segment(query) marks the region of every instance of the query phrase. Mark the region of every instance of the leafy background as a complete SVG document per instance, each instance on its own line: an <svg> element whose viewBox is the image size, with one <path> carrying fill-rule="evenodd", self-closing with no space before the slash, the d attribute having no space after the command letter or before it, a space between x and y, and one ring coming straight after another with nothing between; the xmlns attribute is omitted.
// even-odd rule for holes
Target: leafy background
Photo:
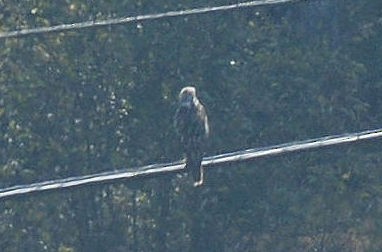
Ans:
<svg viewBox="0 0 382 252"><path fill-rule="evenodd" d="M182 156L172 124L178 92L185 85L195 85L209 115L213 135L207 155L329 135L381 127L382 75L381 50L382 2L378 0L313 0L293 3L192 16L172 18L92 29L86 29L0 40L0 187L93 173L159 162L179 160ZM194 190L187 175L167 176L146 180L91 187L6 200L0 203L0 251L7 251L365 251L380 251L382 230L381 144L377 140L362 143L264 159L207 170L207 182L203 188ZM0 32L76 22L232 3L228 1L115 0L15 1L0 0Z"/></svg>

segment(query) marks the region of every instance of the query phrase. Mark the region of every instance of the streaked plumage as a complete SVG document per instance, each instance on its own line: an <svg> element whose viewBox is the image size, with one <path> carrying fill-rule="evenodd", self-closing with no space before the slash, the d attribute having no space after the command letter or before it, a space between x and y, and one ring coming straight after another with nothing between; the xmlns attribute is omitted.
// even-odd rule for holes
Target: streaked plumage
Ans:
<svg viewBox="0 0 382 252"><path fill-rule="evenodd" d="M179 106L175 115L174 125L180 137L186 156L186 170L191 171L193 178L195 182L194 185L199 187L203 182L203 170L201 163L203 158L204 148L209 132L209 128L207 115L204 106L201 104L196 95L196 91L194 87L189 86L182 89L179 95Z"/></svg>

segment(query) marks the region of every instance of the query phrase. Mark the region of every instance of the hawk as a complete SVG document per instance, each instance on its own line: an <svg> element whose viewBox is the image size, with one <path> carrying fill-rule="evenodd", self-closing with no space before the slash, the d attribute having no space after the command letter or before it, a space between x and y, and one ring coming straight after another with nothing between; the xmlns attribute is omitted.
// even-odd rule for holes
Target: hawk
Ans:
<svg viewBox="0 0 382 252"><path fill-rule="evenodd" d="M203 169L201 165L206 140L209 134L209 128L207 115L204 107L198 99L196 95L196 91L195 87L187 86L180 91L179 98L179 106L175 114L174 125L180 137L186 157L186 170L191 171L194 181L194 186L199 186L203 184Z"/></svg>

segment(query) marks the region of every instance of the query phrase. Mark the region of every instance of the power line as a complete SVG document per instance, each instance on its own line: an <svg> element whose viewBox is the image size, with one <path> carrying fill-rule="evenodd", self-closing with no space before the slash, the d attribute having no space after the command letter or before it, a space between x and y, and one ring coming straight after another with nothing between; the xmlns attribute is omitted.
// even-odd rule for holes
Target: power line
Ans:
<svg viewBox="0 0 382 252"><path fill-rule="evenodd" d="M184 168L184 163L179 161L171 163L149 165L132 169L119 170L89 175L67 178L11 187L0 189L0 198L9 198L21 195L46 191L60 190L66 188L70 188L82 186L101 184L109 184L117 181L151 177L176 172L181 172ZM219 164L244 161L262 157L277 155L286 153L319 148L329 146L355 142L382 137L382 128L371 130L348 134L336 135L301 141L291 142L283 144L260 148L257 148L223 154L204 158L202 164L204 168L212 168Z"/></svg>
<svg viewBox="0 0 382 252"><path fill-rule="evenodd" d="M162 13L141 15L116 18L97 21L89 21L77 23L65 24L47 27L41 27L37 28L25 29L18 30L5 32L0 33L0 39L5 38L19 37L28 35L46 33L74 30L86 28L107 26L135 22L173 17L192 15L231 10L243 8L268 5L285 3L290 2L301 1L299 0L259 0L257 1L244 2L235 4L218 6L212 7L206 7L182 10L178 11L171 11Z"/></svg>

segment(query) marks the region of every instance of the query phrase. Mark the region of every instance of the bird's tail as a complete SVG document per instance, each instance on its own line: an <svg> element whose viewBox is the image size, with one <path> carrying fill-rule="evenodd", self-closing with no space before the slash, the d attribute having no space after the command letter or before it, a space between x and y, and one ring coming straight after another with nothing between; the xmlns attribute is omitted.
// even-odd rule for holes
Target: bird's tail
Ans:
<svg viewBox="0 0 382 252"><path fill-rule="evenodd" d="M203 183L203 168L201 164L202 162L203 157L201 154L197 153L192 153L194 154L187 154L186 161L186 169L191 172L194 182L194 186L201 186Z"/></svg>

